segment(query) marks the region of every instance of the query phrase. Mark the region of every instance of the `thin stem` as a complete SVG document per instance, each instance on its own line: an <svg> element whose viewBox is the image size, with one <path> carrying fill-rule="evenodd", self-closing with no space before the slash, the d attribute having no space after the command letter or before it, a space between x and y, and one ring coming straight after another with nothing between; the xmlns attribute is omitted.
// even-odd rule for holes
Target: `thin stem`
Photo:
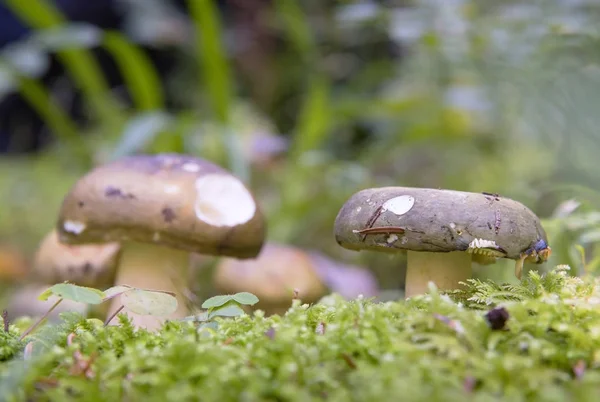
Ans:
<svg viewBox="0 0 600 402"><path fill-rule="evenodd" d="M3 320L4 332L9 332L9 327L10 325L8 317L8 312L7 310L3 310L2 316Z"/></svg>
<svg viewBox="0 0 600 402"><path fill-rule="evenodd" d="M19 337L19 340L21 340L30 333L42 323L48 316L63 300L62 298L59 298L50 309L31 326Z"/></svg>
<svg viewBox="0 0 600 402"><path fill-rule="evenodd" d="M124 306L125 305L121 305L117 310L108 317L104 324L104 326L107 326L112 320L118 314L123 310Z"/></svg>

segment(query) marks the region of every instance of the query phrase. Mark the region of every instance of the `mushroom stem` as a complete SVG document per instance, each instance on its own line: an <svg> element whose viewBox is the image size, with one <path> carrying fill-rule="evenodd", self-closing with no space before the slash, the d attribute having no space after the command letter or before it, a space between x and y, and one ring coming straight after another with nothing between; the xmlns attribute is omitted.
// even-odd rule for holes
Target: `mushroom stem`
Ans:
<svg viewBox="0 0 600 402"><path fill-rule="evenodd" d="M189 262L189 252L150 244L129 242L124 242L117 271L115 285L127 285L138 288L174 292L176 296L178 304L177 310L169 316L141 316L125 309L122 312L128 315L136 327L143 327L149 330L158 329L167 319L180 319L190 314L183 291L188 278ZM118 297L113 300L106 317L111 315L123 305ZM112 325L118 320L112 320Z"/></svg>
<svg viewBox="0 0 600 402"><path fill-rule="evenodd" d="M445 290L454 289L458 287L460 281L465 281L471 277L472 272L471 259L471 255L461 251L443 253L408 251L408 260L406 276L405 297L407 298L428 292L428 282L434 282L438 289Z"/></svg>

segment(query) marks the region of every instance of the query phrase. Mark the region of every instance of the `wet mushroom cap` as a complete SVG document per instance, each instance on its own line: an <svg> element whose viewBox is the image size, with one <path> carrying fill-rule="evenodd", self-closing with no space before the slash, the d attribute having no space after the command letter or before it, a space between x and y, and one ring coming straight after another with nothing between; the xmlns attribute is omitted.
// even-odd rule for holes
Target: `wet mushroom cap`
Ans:
<svg viewBox="0 0 600 402"><path fill-rule="evenodd" d="M120 246L118 243L113 243L81 245L71 245L59 243L57 232L53 230L44 237L36 253L33 265L33 272L37 280L41 280L45 283L57 283L67 281L80 285L95 287L106 284L110 284L114 278Z"/></svg>
<svg viewBox="0 0 600 402"><path fill-rule="evenodd" d="M519 202L493 194L419 188L385 187L363 190L351 196L341 209L335 221L335 239L342 247L354 250L372 250L393 252L404 251L444 252L469 251L477 255L479 249L498 257L518 260L522 253L534 246L547 243L546 234L537 216L529 209Z"/></svg>
<svg viewBox="0 0 600 402"><path fill-rule="evenodd" d="M96 168L80 179L65 198L60 211L57 228L61 242L71 244L98 243L117 241L130 241L160 245L191 252L213 255L233 256L239 258L252 258L261 249L266 230L263 216L253 196L241 181L222 168L205 160L183 155L169 154L131 156Z"/></svg>

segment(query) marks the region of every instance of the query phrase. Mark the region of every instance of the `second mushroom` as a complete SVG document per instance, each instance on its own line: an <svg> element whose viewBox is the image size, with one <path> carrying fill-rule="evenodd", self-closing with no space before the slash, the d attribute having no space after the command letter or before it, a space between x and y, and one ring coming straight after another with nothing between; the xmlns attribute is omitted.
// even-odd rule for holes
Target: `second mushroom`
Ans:
<svg viewBox="0 0 600 402"><path fill-rule="evenodd" d="M488 265L501 257L515 260L515 275L520 278L524 262L541 263L546 261L550 253L546 234L537 216L528 208L519 202L493 194L430 189L424 188L386 187L362 190L350 197L338 214L335 223L335 238L342 247L354 250L369 250L391 252L407 252L406 296L410 297L427 291L428 282L433 281L439 289L452 289L472 276L472 261Z"/></svg>

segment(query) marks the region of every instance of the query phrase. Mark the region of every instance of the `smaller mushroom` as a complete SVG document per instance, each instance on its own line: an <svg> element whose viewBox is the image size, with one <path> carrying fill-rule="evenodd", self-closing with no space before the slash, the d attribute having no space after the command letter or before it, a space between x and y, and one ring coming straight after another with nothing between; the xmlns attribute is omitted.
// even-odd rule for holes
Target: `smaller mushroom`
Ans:
<svg viewBox="0 0 600 402"><path fill-rule="evenodd" d="M92 287L102 289L112 286L114 281L120 245L114 242L101 244L71 245L60 243L56 230L52 230L42 241L35 256L33 267L33 272L36 281L53 284L67 281L76 285Z"/></svg>
<svg viewBox="0 0 600 402"><path fill-rule="evenodd" d="M493 194L430 189L395 187L386 187L362 190L350 197L336 217L334 233L338 244L347 249L382 251L394 253L407 252L406 297L426 292L430 280L441 289L453 289L472 275L471 261L489 265L499 258L515 259L515 275L520 278L524 262L541 263L546 261L550 253L546 234L537 216L529 209L519 202Z"/></svg>
<svg viewBox="0 0 600 402"><path fill-rule="evenodd" d="M303 250L299 248L270 242L265 245L257 258L243 261L232 258L223 258L217 265L213 280L214 287L218 292L233 293L245 291L253 293L260 299L255 308L262 309L267 314L283 314L290 307L292 299L296 297L307 303L315 302L332 290L347 298L354 298L361 294L368 297L377 294L377 284L369 272L360 268L339 263L318 252Z"/></svg>

